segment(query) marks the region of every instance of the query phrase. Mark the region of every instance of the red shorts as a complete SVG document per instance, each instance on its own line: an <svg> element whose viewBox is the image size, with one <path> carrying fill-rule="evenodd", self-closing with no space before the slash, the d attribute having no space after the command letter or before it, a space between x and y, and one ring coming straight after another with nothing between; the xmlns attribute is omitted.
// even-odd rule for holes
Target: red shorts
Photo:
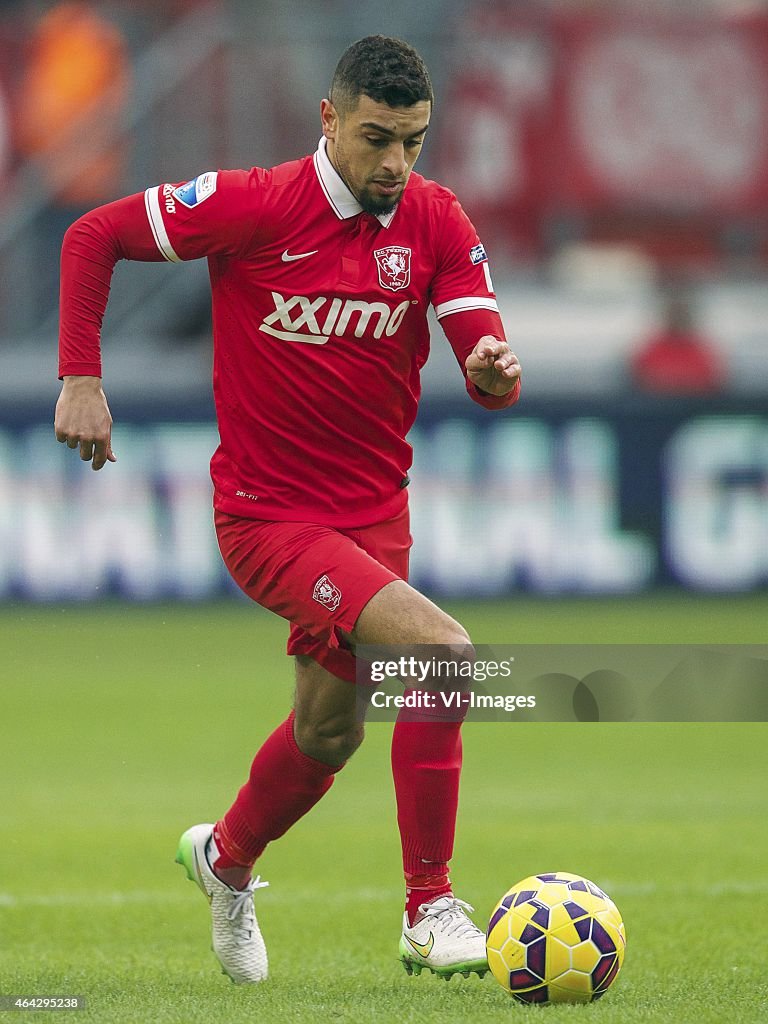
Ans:
<svg viewBox="0 0 768 1024"><path fill-rule="evenodd" d="M335 528L307 523L255 520L215 512L215 524L220 549L227 568L238 585L254 601L291 622L287 654L310 656L335 676L355 682L355 659L341 635L352 631L363 608L378 591L396 579L407 580L410 547L409 514L407 505L398 515L382 523L356 529Z"/></svg>

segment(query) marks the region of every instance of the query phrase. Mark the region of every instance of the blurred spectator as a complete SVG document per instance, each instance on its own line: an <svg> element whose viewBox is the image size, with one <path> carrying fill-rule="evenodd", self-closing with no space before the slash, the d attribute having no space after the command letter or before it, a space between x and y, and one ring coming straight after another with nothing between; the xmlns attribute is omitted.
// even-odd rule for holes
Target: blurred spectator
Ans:
<svg viewBox="0 0 768 1024"><path fill-rule="evenodd" d="M13 21L0 6L0 187L4 184L13 164L14 145L12 119L13 73L13 59L19 47L12 28ZM6 191L3 187L0 191L0 209L7 198Z"/></svg>
<svg viewBox="0 0 768 1024"><path fill-rule="evenodd" d="M57 302L59 250L65 229L86 210L122 194L124 154L119 142L120 124L125 109L130 79L130 70L126 44L121 32L95 5L81 0L65 0L44 13L33 30L27 66L21 82L18 104L18 138L21 155L39 161L40 173L50 191L51 205L43 226L43 248L36 270L47 293L43 300L49 307Z"/></svg>
<svg viewBox="0 0 768 1024"><path fill-rule="evenodd" d="M0 184L2 184L10 162L10 128L5 93L2 81L0 79Z"/></svg>
<svg viewBox="0 0 768 1024"><path fill-rule="evenodd" d="M644 391L662 395L710 395L721 391L725 383L725 368L719 355L707 339L700 334L693 322L689 301L682 293L672 293L667 301L663 327L649 338L632 359L632 374L635 385Z"/></svg>
<svg viewBox="0 0 768 1024"><path fill-rule="evenodd" d="M125 43L117 27L84 0L67 0L50 9L38 22L32 40L29 60L21 87L18 118L20 148L26 157L43 159L45 175L58 204L87 208L121 192L122 152L111 143L125 106L130 75Z"/></svg>

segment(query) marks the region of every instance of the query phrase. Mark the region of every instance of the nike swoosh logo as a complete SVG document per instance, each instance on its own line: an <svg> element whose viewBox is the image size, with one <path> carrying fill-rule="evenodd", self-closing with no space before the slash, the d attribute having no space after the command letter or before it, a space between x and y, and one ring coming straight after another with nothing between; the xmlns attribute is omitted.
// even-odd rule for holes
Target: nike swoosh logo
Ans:
<svg viewBox="0 0 768 1024"><path fill-rule="evenodd" d="M429 956L434 944L434 936L432 932L430 934L428 943L422 945L422 944L417 943L407 935L405 937L409 944L413 947L416 952L425 958Z"/></svg>
<svg viewBox="0 0 768 1024"><path fill-rule="evenodd" d="M289 254L287 248L282 254L281 258L283 262L289 262L309 257L316 254L319 250L314 250L310 252L295 254Z"/></svg>

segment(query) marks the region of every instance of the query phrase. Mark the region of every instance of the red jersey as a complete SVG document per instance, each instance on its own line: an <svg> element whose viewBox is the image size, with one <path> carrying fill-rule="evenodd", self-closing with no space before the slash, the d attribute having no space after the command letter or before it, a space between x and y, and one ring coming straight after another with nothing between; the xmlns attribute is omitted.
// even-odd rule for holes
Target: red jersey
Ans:
<svg viewBox="0 0 768 1024"><path fill-rule="evenodd" d="M474 229L452 192L413 173L395 211L377 216L365 214L328 159L323 138L315 155L269 169L206 172L184 185L165 184L92 212L71 227L62 252L61 374L101 374L98 336L113 264L118 258L179 261L208 257L213 302L214 354L213 384L221 442L211 462L217 510L250 518L307 521L333 526L363 526L389 518L403 508L411 450L405 438L416 417L421 371L429 353L428 306L432 303L461 365L483 333L504 338L485 253ZM467 382L469 394L487 408L500 408L515 402L520 388L501 398L486 395Z"/></svg>

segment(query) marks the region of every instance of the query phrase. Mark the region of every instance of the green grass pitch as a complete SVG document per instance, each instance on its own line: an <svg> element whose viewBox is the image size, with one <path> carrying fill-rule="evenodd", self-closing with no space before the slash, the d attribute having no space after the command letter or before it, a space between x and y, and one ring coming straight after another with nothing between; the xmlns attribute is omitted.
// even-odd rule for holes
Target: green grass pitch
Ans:
<svg viewBox="0 0 768 1024"><path fill-rule="evenodd" d="M518 1020L721 1024L768 1021L768 814L765 724L467 724L458 839L452 874L458 895L474 904L481 925L504 890L527 873L560 869L585 874L607 888L624 914L629 940L624 970L608 996L591 1006L527 1008L514 1003L492 979L408 978L397 961L402 889L388 750L391 724L370 724L367 739L326 799L264 855L259 868L272 887L258 894L257 907L270 954L271 978L263 986L237 988L221 975L209 947L207 906L173 861L178 834L191 823L215 819L228 805L263 737L285 716L293 683L282 622L242 603L197 607L4 607L0 613L0 994L83 995L89 1008L65 1017L84 1024L190 1022L487 1024ZM724 600L669 596L613 601L535 601L449 606L480 642L765 642L768 596ZM61 1019L61 1013L6 1015L9 1020Z"/></svg>

